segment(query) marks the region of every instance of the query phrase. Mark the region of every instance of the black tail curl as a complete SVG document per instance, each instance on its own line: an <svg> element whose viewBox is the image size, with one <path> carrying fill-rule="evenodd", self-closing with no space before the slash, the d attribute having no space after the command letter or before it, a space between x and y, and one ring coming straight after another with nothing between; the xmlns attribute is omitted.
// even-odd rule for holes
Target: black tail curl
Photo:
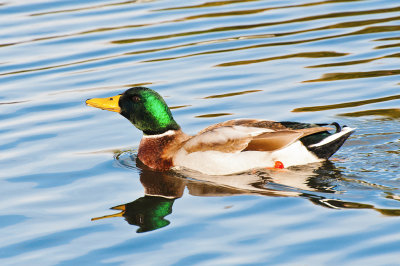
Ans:
<svg viewBox="0 0 400 266"><path fill-rule="evenodd" d="M335 134L336 133L338 133L342 131L342 127L336 122L333 122L329 124L327 123L322 124L318 124L316 125L323 126L328 126L330 125L335 126L336 130ZM346 125L342 126L345 127L346 127Z"/></svg>

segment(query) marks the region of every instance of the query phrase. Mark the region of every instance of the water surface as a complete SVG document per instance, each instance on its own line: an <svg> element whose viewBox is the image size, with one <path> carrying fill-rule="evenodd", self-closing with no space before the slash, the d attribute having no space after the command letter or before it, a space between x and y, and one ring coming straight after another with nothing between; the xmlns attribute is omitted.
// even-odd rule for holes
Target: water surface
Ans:
<svg viewBox="0 0 400 266"><path fill-rule="evenodd" d="M82 1L0 1L0 228L0 265L7 265L298 265L397 265L400 249L400 172L399 167L400 111L399 107L400 5L395 1L384 0L268 1L259 0L237 1ZM147 86L156 90L164 97L185 132L192 134L211 124L234 118L257 118L321 123L336 121L358 129L331 161L280 171L262 170L228 177L209 177L190 172L154 173L136 161L137 148L142 134L120 115L84 106L86 98L114 96L135 85Z"/></svg>

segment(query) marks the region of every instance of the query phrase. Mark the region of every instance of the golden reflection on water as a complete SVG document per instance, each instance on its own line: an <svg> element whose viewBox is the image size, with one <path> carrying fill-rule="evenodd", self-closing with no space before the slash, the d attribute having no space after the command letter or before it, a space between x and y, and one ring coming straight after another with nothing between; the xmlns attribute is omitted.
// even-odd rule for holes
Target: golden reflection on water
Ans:
<svg viewBox="0 0 400 266"><path fill-rule="evenodd" d="M347 53L340 53L328 51L323 51L319 52L307 52L292 54L287 54L289 55L271 57L252 60L245 60L230 62L228 62L216 65L216 67L232 66L243 65L258 63L263 62L277 60L295 58L315 58L332 57L336 57L345 56L349 54Z"/></svg>
<svg viewBox="0 0 400 266"><path fill-rule="evenodd" d="M196 9L208 7L213 7L229 5L234 4L247 2L251 2L260 1L258 0L229 0L225 1L218 1L206 2L201 4L186 6L182 6L159 9L155 10L156 11L167 11L172 10L191 9Z"/></svg>
<svg viewBox="0 0 400 266"><path fill-rule="evenodd" d="M40 16L57 14L62 13L76 12L90 10L104 8L116 6L131 4L147 2L151 2L154 0L132 0L130 1L126 1L113 3L107 4L93 5L77 8L52 11L35 13L30 14L30 16Z"/></svg>
<svg viewBox="0 0 400 266"><path fill-rule="evenodd" d="M44 67L34 68L24 69L16 71L7 72L3 73L0 73L0 76L5 76L19 74L34 72L40 71L53 69L71 66L87 63L91 63L93 62L100 61L113 58L111 57L113 56L107 56L103 57L99 57L91 59L77 61L69 63L66 63L55 65Z"/></svg>
<svg viewBox="0 0 400 266"><path fill-rule="evenodd" d="M375 9L362 11L330 13L328 14L311 16L300 18L283 21L261 23L244 25L226 26L213 28L205 30L189 31L172 34L138 38L133 38L116 40L111 43L122 44L138 42L159 40L187 36L204 34L218 32L236 31L264 27L280 25L303 22L333 18L377 14L400 11L400 7L393 7L395 8ZM301 33L338 28L356 27L396 20L400 20L400 16L380 19L370 19L363 21L358 21L342 23L338 23L333 25L299 31L277 34L274 36L283 36ZM356 32L344 34L318 38L310 40L304 40L300 42L285 42L274 45L279 45L295 43L299 43L347 36L380 32L397 31L400 26L377 26L355 31ZM168 23L198 19L193 17L187 17L174 21L168 21Z"/></svg>
<svg viewBox="0 0 400 266"><path fill-rule="evenodd" d="M194 117L197 118L211 118L215 117L226 116L233 115L233 113L209 113L211 114L198 115Z"/></svg>
<svg viewBox="0 0 400 266"><path fill-rule="evenodd" d="M213 43L229 42L247 39L268 39L310 32L342 28L347 28L365 26L373 24L400 20L400 16L343 22L326 26L289 32L264 34L242 35L233 37L194 42L151 49L138 50L64 63L0 73L1 76L5 76L61 68L102 61L132 55L151 53ZM161 35L153 35L149 37L134 38L119 40L112 40L110 44L124 44L138 42L143 42L219 32L235 31L295 23L335 18L358 16L396 12L400 11L400 7L387 8L348 12L340 12L310 16L288 20L244 25L224 26L203 30L191 31ZM262 44L242 46L234 48L211 50L170 57L147 59L140 62L143 63L165 61L210 54L222 53L273 46L279 46L292 45L351 36L365 34L399 31L400 26L388 25L373 26L347 33L314 38L281 42L270 42ZM216 15L211 13L195 16L191 16L173 20L158 21L150 23L125 25L113 27L105 27L73 33L35 38L31 40L0 44L0 47L42 41L87 35L95 33L113 31L132 28L141 28L158 25L198 19L202 17L212 17ZM289 54L280 56L222 63L215 66L233 66L257 63L275 60L280 60L298 57L313 58L344 56L349 54L327 51L315 52ZM399 74L398 70L389 70L354 73L328 73L319 79L304 81L306 82L329 81L343 79L371 77ZM399 56L398 53L386 56L370 59L365 59L348 62L318 65L309 67L327 67L366 63L379 59ZM280 7L273 7L272 9L288 8L326 4L346 1L323 1L315 3L310 3ZM264 12L268 9L247 10L241 11L237 14L221 13L220 16L228 16L247 15L253 12ZM61 10L35 14L35 16L50 14L57 12L72 12L76 9ZM236 3L236 1L209 2L209 4L222 5ZM396 47L400 44L389 44L375 47L379 49ZM121 5L133 3L137 1L125 1L119 3L107 4L104 6ZM375 41L397 40L395 38L382 38ZM82 9L96 9L100 6L82 7Z"/></svg>
<svg viewBox="0 0 400 266"><path fill-rule="evenodd" d="M383 45L375 47L375 49L382 49L391 48L400 47L400 43L397 43L393 44Z"/></svg>
<svg viewBox="0 0 400 266"><path fill-rule="evenodd" d="M388 109L383 109L369 110L354 112L338 114L340 115L338 116L354 117L373 116L379 116L394 119L399 119L400 117L400 109L398 108L390 108Z"/></svg>
<svg viewBox="0 0 400 266"><path fill-rule="evenodd" d="M235 96L247 94L257 92L263 91L261 90L247 90L245 91L237 92L221 94L207 96L202 99L206 99L221 98L222 98Z"/></svg>
<svg viewBox="0 0 400 266"><path fill-rule="evenodd" d="M209 7L221 6L240 3L247 2L251 2L258 1L260 0L228 0L226 1L222 1L208 2L196 5L184 6L174 7L170 8L158 9L157 11L179 10L184 9L196 9L200 8ZM267 10L279 9L288 8L304 7L315 6L326 4L345 2L354 2L365 1L363 0L326 0L328 1L313 2L296 5L292 5L273 7L266 9Z"/></svg>
<svg viewBox="0 0 400 266"><path fill-rule="evenodd" d="M333 81L351 79L352 79L379 77L396 75L400 75L400 69L396 69L394 70L380 70L374 71L358 72L336 73L330 73L324 74L321 78L317 79L303 81L304 83L309 82L318 82Z"/></svg>
<svg viewBox="0 0 400 266"><path fill-rule="evenodd" d="M346 66L359 64L368 63L377 60L388 58L393 58L400 57L400 53L396 53L394 54L386 55L384 56L367 59L358 60L342 62L333 63L316 65L312 66L307 66L307 68L320 68L331 67Z"/></svg>
<svg viewBox="0 0 400 266"><path fill-rule="evenodd" d="M396 100L400 99L400 95L392 95L394 96L390 96L372 99L359 101L356 101L344 103L325 105L320 106L304 107L293 109L292 112L309 112L324 111L333 109L337 109L354 107L375 103L377 103L389 101Z"/></svg>
<svg viewBox="0 0 400 266"><path fill-rule="evenodd" d="M192 105L180 105L178 106L172 106L171 108L171 106L168 108L173 109L177 109L189 107Z"/></svg>
<svg viewBox="0 0 400 266"><path fill-rule="evenodd" d="M283 46L308 43L313 42L339 38L357 35L367 34L381 32L388 32L400 30L400 26L375 26L371 27L368 27L364 29L355 31L350 33L340 34L301 40L280 42L276 42L245 46L237 48L222 49L188 54L179 56L159 58L141 61L144 62L158 62L186 58L196 56L213 54L231 52L252 49L279 46ZM244 38L248 39L253 38L264 38L279 37L314 31L348 27L349 25L338 24L338 25L322 27L323 28L309 29L300 31L290 32L259 35L241 36L236 38L232 38L217 40L213 40L213 42L217 42L237 40ZM116 41L116 43L129 43L134 42L156 40L168 38L172 36L168 35L169 36L161 36L138 39L132 39L120 41ZM368 24L380 23L395 20L399 20L400 16L392 18L387 18L380 20L369 20L363 23ZM211 33L214 30L206 30L208 31L194 32L189 32L176 34L173 37L179 37L197 34ZM232 30L240 30L243 26L234 26ZM354 26L359 26L360 22L356 22ZM261 25L265 27L270 25Z"/></svg>
<svg viewBox="0 0 400 266"><path fill-rule="evenodd" d="M400 37L390 37L386 38L381 38L374 41L385 41L396 40L400 40Z"/></svg>

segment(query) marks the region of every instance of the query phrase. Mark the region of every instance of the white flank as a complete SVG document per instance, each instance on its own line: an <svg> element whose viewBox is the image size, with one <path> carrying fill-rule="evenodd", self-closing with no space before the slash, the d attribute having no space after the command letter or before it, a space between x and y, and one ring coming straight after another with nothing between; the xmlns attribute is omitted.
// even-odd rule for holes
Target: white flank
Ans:
<svg viewBox="0 0 400 266"><path fill-rule="evenodd" d="M209 175L226 175L243 172L247 171L251 169L266 167L274 167L276 161L281 161L285 167L306 164L314 162L322 161L305 148L300 141L297 141L292 144L282 149L271 152L249 151L234 153L225 153L217 151L212 151L187 153L183 148L178 151L174 158L174 162L175 166L188 168Z"/></svg>

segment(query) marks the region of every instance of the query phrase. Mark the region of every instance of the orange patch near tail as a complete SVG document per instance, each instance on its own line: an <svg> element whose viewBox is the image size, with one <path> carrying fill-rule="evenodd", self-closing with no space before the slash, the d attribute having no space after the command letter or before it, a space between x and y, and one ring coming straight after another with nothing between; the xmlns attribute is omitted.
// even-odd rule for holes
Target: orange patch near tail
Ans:
<svg viewBox="0 0 400 266"><path fill-rule="evenodd" d="M276 169L283 169L284 167L283 163L280 161L276 161L274 167Z"/></svg>

